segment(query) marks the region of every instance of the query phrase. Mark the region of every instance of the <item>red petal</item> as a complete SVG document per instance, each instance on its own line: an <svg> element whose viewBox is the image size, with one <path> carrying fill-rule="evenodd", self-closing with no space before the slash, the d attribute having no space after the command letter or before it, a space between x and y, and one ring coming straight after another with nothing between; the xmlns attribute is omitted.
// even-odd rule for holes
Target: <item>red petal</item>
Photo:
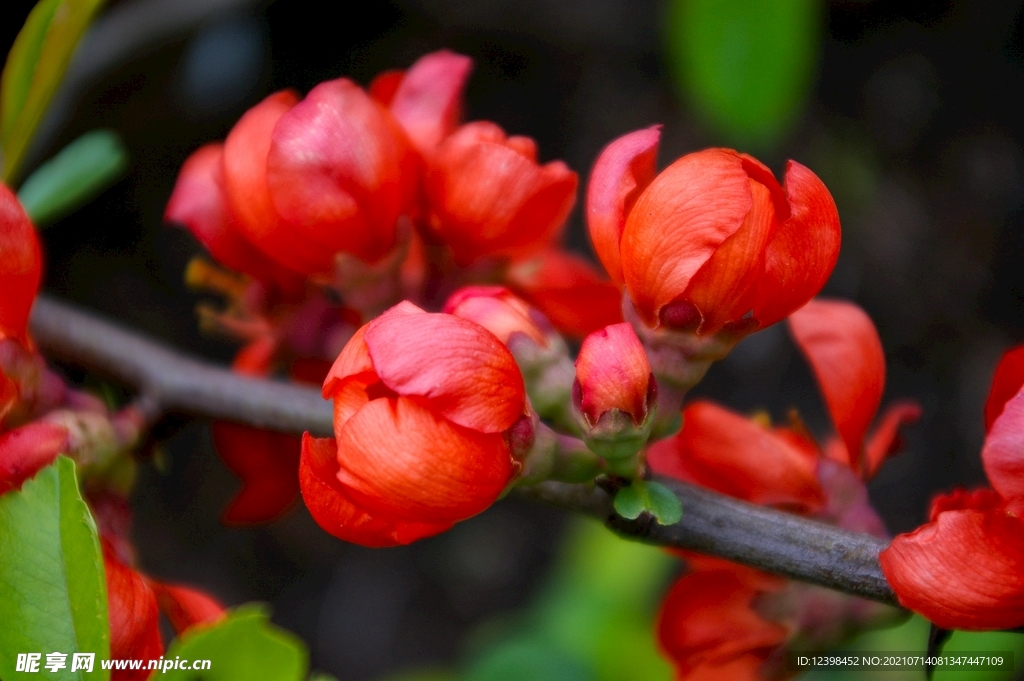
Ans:
<svg viewBox="0 0 1024 681"><path fill-rule="evenodd" d="M245 113L230 132L225 142L222 163L224 192L228 207L240 232L267 256L295 271L305 274L329 271L333 265L333 254L321 245L306 238L296 238L296 230L285 225L272 200L268 186L267 165L274 128L284 114L295 106L297 99L294 93L283 90L268 97Z"/></svg>
<svg viewBox="0 0 1024 681"><path fill-rule="evenodd" d="M778 229L769 242L765 251L764 273L759 281L753 306L753 315L763 327L776 323L803 305L818 293L830 276L838 258L841 238L840 222L836 206L827 188L815 174L801 164L791 161L787 165L785 184L791 215Z"/></svg>
<svg viewBox="0 0 1024 681"><path fill-rule="evenodd" d="M663 603L657 627L661 645L676 664L682 678L688 678L685 674L703 665L726 665L747 655L753 655L764 661L772 649L784 643L788 636L786 628L776 623L767 621L753 609L753 600L762 593L748 586L730 570L713 570L692 573L684 576L671 588Z"/></svg>
<svg viewBox="0 0 1024 681"><path fill-rule="evenodd" d="M579 256L560 250L548 249L530 258L516 262L507 272L507 283L545 316L562 333L578 339L594 331L622 321L622 293L618 287L606 279L588 262Z"/></svg>
<svg viewBox="0 0 1024 681"><path fill-rule="evenodd" d="M984 441L981 456L986 473L993 488L1000 493L1005 500L1016 506L1024 502L1024 389L1006 403L1001 415L995 420Z"/></svg>
<svg viewBox="0 0 1024 681"><path fill-rule="evenodd" d="M222 519L227 524L257 524L270 522L282 516L294 503L299 493L298 474L300 443L297 436L263 430L239 424L219 421L211 425L214 443L217 453L231 471L241 480L242 486L223 514Z"/></svg>
<svg viewBox="0 0 1024 681"><path fill-rule="evenodd" d="M450 524L477 514L492 504L508 483L513 473L511 456L502 435L481 433L452 423L410 398L399 397L395 399L375 399L364 406L346 422L338 437L339 480L345 485L351 499L369 511L409 520L440 524Z"/></svg>
<svg viewBox="0 0 1024 681"><path fill-rule="evenodd" d="M286 269L266 256L241 235L228 212L222 187L222 166L223 144L209 144L196 151L184 162L164 214L165 221L184 224L217 261L227 267L262 281L276 284L286 291L302 291L302 281L299 275Z"/></svg>
<svg viewBox="0 0 1024 681"><path fill-rule="evenodd" d="M728 150L710 149L684 156L660 173L639 197L628 215L621 242L621 258L624 280L640 315L651 326L658 326L660 309L683 293L693 277L727 238L739 230L753 204L747 174L738 155Z"/></svg>
<svg viewBox="0 0 1024 681"><path fill-rule="evenodd" d="M456 129L461 119L463 90L472 67L472 60L468 57L444 50L425 55L415 62L405 74L389 105L390 111L405 130L413 144L422 154L428 154L446 137Z"/></svg>
<svg viewBox="0 0 1024 681"><path fill-rule="evenodd" d="M507 346L514 335L519 334L528 338L541 347L548 347L548 341L544 331L538 325L531 313L530 307L504 287L494 286L469 286L455 291L446 302L442 312L474 322L492 333Z"/></svg>
<svg viewBox="0 0 1024 681"><path fill-rule="evenodd" d="M179 636L190 627L219 621L225 614L224 606L208 594L183 585L164 583L150 580L149 584L155 593L159 606Z"/></svg>
<svg viewBox="0 0 1024 681"><path fill-rule="evenodd" d="M629 414L638 427L647 419L650 384L653 379L649 362L644 347L630 324L620 323L590 334L584 340L576 361L576 379L580 387L581 403L580 407L591 425L595 425L604 413L616 409Z"/></svg>
<svg viewBox="0 0 1024 681"><path fill-rule="evenodd" d="M865 480L870 480L877 472L888 457L899 452L903 444L900 434L900 428L912 425L918 421L922 413L921 407L915 401L901 401L889 406L883 413L873 432L869 435L865 444Z"/></svg>
<svg viewBox="0 0 1024 681"><path fill-rule="evenodd" d="M451 315L437 314L418 314L413 321L402 315L383 315L367 326L364 338L376 372L385 385L400 395L423 397L431 409L460 425L487 433L499 433L511 427L523 412L525 401L525 389L522 377L511 353L494 335L478 325Z"/></svg>
<svg viewBox="0 0 1024 681"><path fill-rule="evenodd" d="M437 524L401 521L370 512L354 503L337 477L338 467L336 442L330 438L313 438L307 432L303 437L299 476L303 498L312 517L323 529L339 539L370 547L394 546L407 543L445 531L451 527L451 523Z"/></svg>
<svg viewBox="0 0 1024 681"><path fill-rule="evenodd" d="M898 536L880 556L883 571L896 593L902 605L921 614L939 626L948 629L982 630L1015 628L1024 625L1024 521L1001 510L956 510L941 513L935 522L927 524L912 533Z"/></svg>
<svg viewBox="0 0 1024 681"><path fill-rule="evenodd" d="M27 346L27 320L40 282L42 263L40 246L32 223L14 194L5 186L0 183L0 291L4 292L0 298L0 338L11 337Z"/></svg>
<svg viewBox="0 0 1024 681"><path fill-rule="evenodd" d="M761 425L710 402L696 401L687 406L683 414L683 429L676 437L655 443L648 451L648 462L656 473L690 481L731 496L758 504L787 507L811 513L824 503L824 495L816 476L817 459L803 449L793 446Z"/></svg>
<svg viewBox="0 0 1024 681"><path fill-rule="evenodd" d="M964 488L956 488L951 492L937 495L932 499L928 522L935 522L940 514L946 511L961 510L968 510L985 511L1002 509L1005 505L1005 500L994 490L990 488L980 488L973 490L968 490Z"/></svg>
<svg viewBox="0 0 1024 681"><path fill-rule="evenodd" d="M325 399L332 399L341 388L344 380L350 377L369 372L374 372L374 367L364 337L367 326L365 325L358 329L342 350L331 367L323 383L322 394ZM390 311L380 317L382 318L391 312Z"/></svg>
<svg viewBox="0 0 1024 681"><path fill-rule="evenodd" d="M370 96L381 104L386 107L390 105L406 73L402 70L394 69L379 73L368 86L367 91Z"/></svg>
<svg viewBox="0 0 1024 681"><path fill-rule="evenodd" d="M157 659L164 653L159 630L159 612L155 594L142 576L116 559L110 545L104 541L104 564L106 579L110 628L110 659ZM113 671L110 678L115 681L140 681L149 677L150 672L144 669Z"/></svg>
<svg viewBox="0 0 1024 681"><path fill-rule="evenodd" d="M809 302L790 317L790 329L797 344L812 367L834 423L848 454L847 463L861 474L867 472L862 449L866 432L879 407L885 383L885 357L877 331L869 316L858 306L847 301L817 299Z"/></svg>
<svg viewBox="0 0 1024 681"><path fill-rule="evenodd" d="M1007 401L1019 392L1024 383L1024 344L1006 352L1002 357L995 371L990 390L985 406L985 421L986 433L990 430L994 422L1002 412Z"/></svg>
<svg viewBox="0 0 1024 681"><path fill-rule="evenodd" d="M701 312L703 320L698 333L708 335L716 333L728 322L739 320L750 310L759 279L763 272L765 247L776 226L775 212L768 188L753 180L748 180L753 203L740 228L723 242L710 258L693 277L683 296Z"/></svg>
<svg viewBox="0 0 1024 681"><path fill-rule="evenodd" d="M490 123L478 122L464 125L439 146L429 165L425 182L430 209L430 226L437 237L450 247L458 263L467 264L483 256L516 256L540 250L556 237L574 202L577 178L563 163L554 162L541 167L521 150L522 145L507 139L499 127Z"/></svg>
<svg viewBox="0 0 1024 681"><path fill-rule="evenodd" d="M599 155L591 172L586 201L586 216L589 233L595 252L614 282L622 284L623 276L620 255L621 240L627 217L639 195L655 177L656 161L660 136L660 126L656 125L624 135L606 146Z"/></svg>
<svg viewBox="0 0 1024 681"><path fill-rule="evenodd" d="M68 432L64 427L40 421L36 421L7 432L0 434L0 494L20 488L24 481L34 476L39 470L48 465L68 446Z"/></svg>
<svg viewBox="0 0 1024 681"><path fill-rule="evenodd" d="M267 179L274 206L293 230L292 238L299 237L322 246L322 255L332 262L335 252L342 251L353 254L369 262L378 260L395 246L397 219L411 211L415 197L418 162L406 136L388 112L350 80L339 79L322 83L313 89L305 99L281 117L274 129L267 164Z"/></svg>

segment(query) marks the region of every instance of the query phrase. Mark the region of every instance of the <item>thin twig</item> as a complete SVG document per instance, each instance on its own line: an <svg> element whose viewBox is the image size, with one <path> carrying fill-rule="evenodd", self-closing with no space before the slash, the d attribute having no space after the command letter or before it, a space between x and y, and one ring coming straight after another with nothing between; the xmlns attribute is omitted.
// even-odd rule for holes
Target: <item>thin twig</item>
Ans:
<svg viewBox="0 0 1024 681"><path fill-rule="evenodd" d="M625 520L615 514L609 494L593 486L548 482L521 490L521 494L567 510L596 517L621 534L652 544L699 551L777 574L893 605L896 598L882 573L877 556L886 544L873 536L848 532L822 523L739 501L695 486L662 479L683 504L683 520L672 526ZM150 409L184 412L288 432L309 431L324 435L332 432L332 408L315 390L274 381L245 378L213 364L185 356L161 344L46 296L38 297L31 317L31 330L38 345L51 356L93 370L135 388L148 397Z"/></svg>

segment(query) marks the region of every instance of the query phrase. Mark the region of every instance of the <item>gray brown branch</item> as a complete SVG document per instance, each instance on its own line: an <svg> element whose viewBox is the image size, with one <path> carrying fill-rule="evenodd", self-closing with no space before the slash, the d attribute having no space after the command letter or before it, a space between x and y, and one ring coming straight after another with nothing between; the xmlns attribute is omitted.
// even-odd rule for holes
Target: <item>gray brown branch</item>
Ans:
<svg viewBox="0 0 1024 681"><path fill-rule="evenodd" d="M615 514L609 494L593 486L549 482L522 490L522 494L561 508L599 518L618 533L651 544L698 551L784 576L890 604L897 600L881 571L877 556L886 544L873 536L848 532L829 525L735 500L702 488L667 480L660 480L676 493L683 507L683 520L672 526L625 520ZM36 301L30 327L37 344L50 356L100 373L138 390L162 410L187 413L295 433L306 431L324 435L332 432L332 408L315 390L275 381L246 378L214 364L191 358L159 343L44 295Z"/></svg>

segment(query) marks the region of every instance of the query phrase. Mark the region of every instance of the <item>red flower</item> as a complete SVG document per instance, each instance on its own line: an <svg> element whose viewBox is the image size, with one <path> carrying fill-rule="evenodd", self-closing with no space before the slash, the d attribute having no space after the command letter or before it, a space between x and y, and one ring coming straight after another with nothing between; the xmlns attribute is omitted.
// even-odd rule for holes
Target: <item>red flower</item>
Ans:
<svg viewBox="0 0 1024 681"><path fill-rule="evenodd" d="M873 323L866 313L853 303L838 300L814 299L789 317L789 325L794 339L811 366L820 387L840 440L826 445L826 454L852 468L864 479L872 478L888 455L899 447L898 433L900 426L915 422L921 415L920 406L903 400L890 406L871 435L866 435L880 405L885 382L885 358L880 339Z"/></svg>
<svg viewBox="0 0 1024 681"><path fill-rule="evenodd" d="M656 127L628 134L606 146L594 165L587 196L587 220L595 250L614 281L624 283L641 318L649 326L693 327L702 335L716 333L728 324L744 320L748 315L762 328L783 319L817 293L830 275L839 252L840 226L835 205L827 189L810 170L791 160L787 167L784 186L780 186L768 168L750 156L725 149L710 149L683 156L655 177L655 159L660 134Z"/></svg>
<svg viewBox="0 0 1024 681"><path fill-rule="evenodd" d="M0 339L12 338L28 346L27 323L32 304L40 282L42 264L40 248L34 227L15 195L5 186L0 183L0 292Z"/></svg>
<svg viewBox="0 0 1024 681"><path fill-rule="evenodd" d="M993 488L968 492L961 490L937 497L932 504L929 522L911 533L898 536L880 556L882 568L903 606L920 613L943 628L977 630L1015 628L1024 625L1024 521L1020 518L1024 503L1024 394L1020 388L1024 377L1019 370L1020 348L1007 352L997 369L985 411L989 427L981 453L986 474ZM1006 394L1015 389L1016 395L1007 401Z"/></svg>
<svg viewBox="0 0 1024 681"><path fill-rule="evenodd" d="M532 305L542 312L560 332L572 337L581 338L594 331L622 321L622 294L618 287L604 277L587 260L568 252L556 249L547 249L535 255L516 261L507 271L506 283Z"/></svg>
<svg viewBox="0 0 1024 681"><path fill-rule="evenodd" d="M301 493L313 517L325 530L342 539L369 546L401 545L440 532L490 506L509 482L516 471L507 437L526 409L524 382L511 354L494 335L476 324L451 315L426 313L409 303L402 303L360 329L339 355L324 385L324 396L334 400L335 439L319 439L304 435L300 472Z"/></svg>
<svg viewBox="0 0 1024 681"><path fill-rule="evenodd" d="M446 302L443 311L478 324L494 334L508 347L517 342L516 338L523 338L542 348L546 348L549 344L547 322L543 319L524 302L505 288L496 286L471 286L460 289L450 296Z"/></svg>
<svg viewBox="0 0 1024 681"><path fill-rule="evenodd" d="M559 160L542 166L537 163L536 145L530 138L518 136L507 137L501 128L489 121L464 124L438 146L429 160L426 172L425 186L428 209L427 229L436 239L449 247L457 263L464 266L484 257L515 257L537 252L555 240L575 201L577 175Z"/></svg>
<svg viewBox="0 0 1024 681"><path fill-rule="evenodd" d="M164 584L147 578L124 563L118 555L112 542L103 537L102 543L110 628L110 659L157 659L163 655L164 649L159 626L159 612L163 610L178 636L193 626L215 622L224 616L224 607L207 594L182 585ZM154 673L144 667L140 670L114 670L111 675L112 681L144 681Z"/></svg>

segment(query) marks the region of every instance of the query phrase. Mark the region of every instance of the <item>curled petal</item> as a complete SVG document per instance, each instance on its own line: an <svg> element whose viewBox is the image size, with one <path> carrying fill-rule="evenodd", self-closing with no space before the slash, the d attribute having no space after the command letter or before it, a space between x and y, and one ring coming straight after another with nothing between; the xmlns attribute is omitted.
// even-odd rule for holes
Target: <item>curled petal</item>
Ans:
<svg viewBox="0 0 1024 681"><path fill-rule="evenodd" d="M648 451L648 461L655 472L699 484L731 496L758 504L786 507L810 513L821 507L825 499L816 475L817 460L812 453L793 445L751 420L706 401L696 401L687 406L683 414L683 429L673 438L657 442Z"/></svg>
<svg viewBox="0 0 1024 681"><path fill-rule="evenodd" d="M841 239L839 216L833 199L827 188L813 172L795 161L789 161L785 176L785 189L791 214L777 229L765 249L764 272L758 283L753 303L753 315L763 327L776 323L798 309L817 294L827 281L837 262Z"/></svg>
<svg viewBox="0 0 1024 681"><path fill-rule="evenodd" d="M651 398L652 372L644 347L629 323L619 323L588 335L583 342L576 363L576 379L580 388L581 410L591 425L595 425L604 413L617 409L631 416L634 424L641 425L648 417L648 402Z"/></svg>
<svg viewBox="0 0 1024 681"><path fill-rule="evenodd" d="M160 608L168 619L176 633L180 635L189 628L197 625L217 622L225 616L225 609L217 600L205 593L183 585L164 583L150 580L150 585L156 596Z"/></svg>
<svg viewBox="0 0 1024 681"><path fill-rule="evenodd" d="M622 294L618 286L607 280L585 259L562 250L548 249L536 255L514 263L507 273L507 283L528 302L543 313L555 328L566 335L579 338L599 329L622 321Z"/></svg>
<svg viewBox="0 0 1024 681"><path fill-rule="evenodd" d="M0 494L20 488L24 481L34 476L39 470L48 465L62 452L68 449L68 432L64 427L44 422L38 421L29 423L13 430L0 434Z"/></svg>
<svg viewBox="0 0 1024 681"><path fill-rule="evenodd" d="M430 162L425 182L430 209L430 227L436 237L449 246L458 262L468 264L479 258L491 256L516 256L540 250L556 237L574 203L578 177L561 162L553 162L540 167L532 157L533 144L523 145L524 138L506 138L499 127L490 123L478 122L464 125L440 145Z"/></svg>
<svg viewBox="0 0 1024 681"><path fill-rule="evenodd" d="M1016 395L1024 384L1024 345L1008 350L1002 357L995 371L989 394L986 401L984 414L986 432L990 431L993 424L1002 412L1006 402Z"/></svg>
<svg viewBox="0 0 1024 681"><path fill-rule="evenodd" d="M1024 389L1006 403L1000 416L996 418L984 441L981 456L986 473L993 488L1001 494L1003 498L1017 506L1024 502Z"/></svg>
<svg viewBox="0 0 1024 681"><path fill-rule="evenodd" d="M441 525L454 523L477 514L492 504L510 480L514 469L508 447L500 434L482 433L454 424L410 398L373 399L347 421L338 436L338 477L356 503L370 511L398 518Z"/></svg>
<svg viewBox="0 0 1024 681"><path fill-rule="evenodd" d="M348 377L375 371L364 337L367 326L359 328L345 346L331 367L323 383L322 394L325 399L332 399L342 387L341 382Z"/></svg>
<svg viewBox="0 0 1024 681"><path fill-rule="evenodd" d="M0 292L0 339L11 337L27 346L27 321L40 281L42 266L41 251L34 227L15 195L5 186L0 183Z"/></svg>
<svg viewBox="0 0 1024 681"><path fill-rule="evenodd" d="M300 445L298 437L227 422L214 422L211 427L216 451L225 464L242 481L242 487L229 504L222 517L223 522L230 524L258 524L270 522L282 516L294 503L299 493L298 470Z"/></svg>
<svg viewBox="0 0 1024 681"><path fill-rule="evenodd" d="M599 259L614 282L622 284L623 279L622 266L620 258L620 245L627 218L637 198L655 177L655 166L660 138L660 126L656 125L645 129L632 132L615 140L602 150L591 172L586 199L586 218L591 241Z"/></svg>
<svg viewBox="0 0 1024 681"><path fill-rule="evenodd" d="M222 165L223 145L211 144L200 148L189 157L182 167L165 211L165 220L185 225L188 229L216 260L225 266L261 281L275 283L285 291L301 291L302 281L297 273L289 271L266 256L241 235L227 209L222 187Z"/></svg>
<svg viewBox="0 0 1024 681"><path fill-rule="evenodd" d="M846 449L848 465L863 474L867 467L863 459L864 437L879 407L885 383L885 358L880 339L871 318L857 305L845 301L813 299L789 318L790 328L795 341L813 369L833 421Z"/></svg>
<svg viewBox="0 0 1024 681"><path fill-rule="evenodd" d="M267 160L267 181L274 206L291 228L311 242L322 245L323 256L332 262L334 253L344 251L369 262L377 261L395 246L397 219L412 210L416 185L417 160L408 140L396 122L382 106L351 81L340 79L322 83L313 89L304 100L283 115L275 126Z"/></svg>
<svg viewBox="0 0 1024 681"><path fill-rule="evenodd" d="M415 62L404 75L388 105L392 114L404 129L415 147L423 154L428 154L457 127L461 119L463 91L472 67L472 60L468 57L444 50L425 55Z"/></svg>
<svg viewBox="0 0 1024 681"><path fill-rule="evenodd" d="M701 312L702 320L698 333L711 335L717 332L727 323L741 319L751 308L752 298L763 270L765 247L776 225L775 213L769 189L755 180L748 180L753 204L739 229L728 237L694 276L683 296Z"/></svg>
<svg viewBox="0 0 1024 681"><path fill-rule="evenodd" d="M475 323L451 315L437 314L420 314L412 321L399 314L386 314L366 326L364 339L375 370L383 383L398 395L423 397L431 409L462 426L487 433L499 433L509 428L523 412L525 401L525 388L522 377L511 353L494 335Z"/></svg>
<svg viewBox="0 0 1024 681"><path fill-rule="evenodd" d="M921 614L939 626L948 629L982 630L1015 628L1024 625L1024 521L1001 510L951 510L939 514L936 520L911 533L898 536L880 556L882 569L902 605Z"/></svg>
<svg viewBox="0 0 1024 681"><path fill-rule="evenodd" d="M380 514L374 514L352 501L345 487L337 478L338 469L337 446L333 438L315 438L306 433L303 437L299 474L302 496L312 517L323 529L339 539L369 547L382 547L406 544L421 538L437 534L451 528L451 523L430 523L399 520Z"/></svg>
<svg viewBox="0 0 1024 681"><path fill-rule="evenodd" d="M890 405L883 413L876 427L868 437L865 444L865 470L864 479L869 480L874 476L888 457L899 452L902 448L903 442L900 433L901 428L912 425L920 419L922 412L920 405L913 401L907 400Z"/></svg>
<svg viewBox="0 0 1024 681"><path fill-rule="evenodd" d="M539 325L536 315L527 304L504 287L492 286L472 286L460 289L451 295L443 308L444 312L476 323L495 335L507 346L514 335L519 334L530 339L538 346L547 347L548 341L544 331Z"/></svg>
<svg viewBox="0 0 1024 681"><path fill-rule="evenodd" d="M685 674L704 665L716 666L729 664L749 654L764 661L773 648L784 643L788 635L786 628L776 623L767 621L754 610L753 603L762 592L750 587L730 570L709 570L684 575L670 590L663 603L657 627L661 645L675 662L682 678L690 678Z"/></svg>
<svg viewBox="0 0 1024 681"><path fill-rule="evenodd" d="M112 659L157 659L163 654L163 647L159 630L159 612L156 596L144 577L119 561L114 554L111 546L104 540L103 552L107 591L109 621L111 630L110 641L110 655ZM114 671L110 677L115 681L141 681L149 677L150 672L144 669Z"/></svg>
<svg viewBox="0 0 1024 681"><path fill-rule="evenodd" d="M627 218L621 241L621 258L624 281L632 296L638 312L648 325L657 326L661 309L684 292L693 277L727 238L739 230L753 204L747 174L738 155L730 150L710 149L684 156L660 173L637 199Z"/></svg>
<svg viewBox="0 0 1024 681"><path fill-rule="evenodd" d="M1002 509L1005 505L1005 500L994 490L990 488L978 488L970 491L964 488L957 488L948 493L938 494L932 499L929 516L929 522L935 522L940 514L946 511L967 510L985 511Z"/></svg>

